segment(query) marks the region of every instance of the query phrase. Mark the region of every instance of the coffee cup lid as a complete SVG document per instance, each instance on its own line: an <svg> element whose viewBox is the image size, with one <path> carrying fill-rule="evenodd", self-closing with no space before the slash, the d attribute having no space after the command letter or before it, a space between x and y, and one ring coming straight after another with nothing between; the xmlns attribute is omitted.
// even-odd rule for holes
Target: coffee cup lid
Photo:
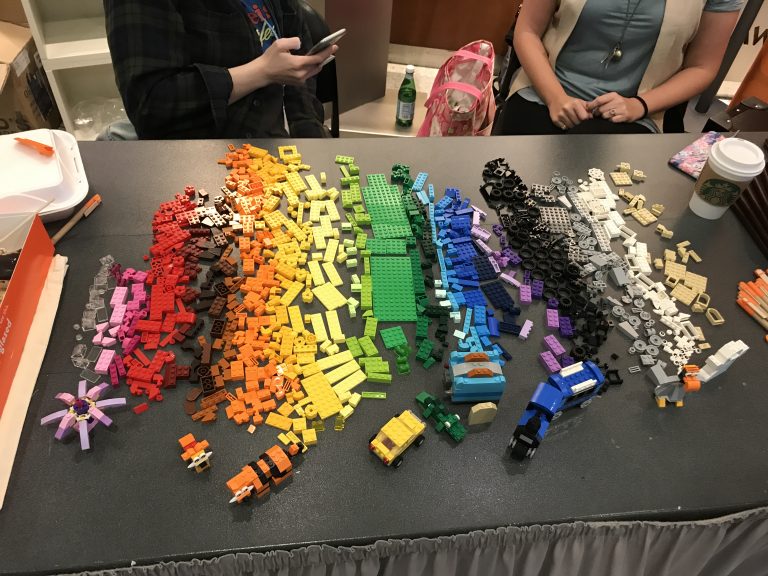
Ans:
<svg viewBox="0 0 768 576"><path fill-rule="evenodd" d="M713 146L712 153L718 163L731 172L748 177L753 177L760 174L765 166L765 158L762 150L756 145L748 141L738 138L731 137L718 142Z"/></svg>

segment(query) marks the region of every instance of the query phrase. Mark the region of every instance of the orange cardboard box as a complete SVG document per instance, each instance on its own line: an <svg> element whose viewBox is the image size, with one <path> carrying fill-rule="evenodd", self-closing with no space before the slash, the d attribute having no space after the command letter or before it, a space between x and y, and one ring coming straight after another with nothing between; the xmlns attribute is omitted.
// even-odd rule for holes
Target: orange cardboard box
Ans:
<svg viewBox="0 0 768 576"><path fill-rule="evenodd" d="M50 266L55 250L39 216L31 214L0 214L0 240L0 248L10 253L20 250L19 256L0 306L0 416L2 414L27 337Z"/></svg>

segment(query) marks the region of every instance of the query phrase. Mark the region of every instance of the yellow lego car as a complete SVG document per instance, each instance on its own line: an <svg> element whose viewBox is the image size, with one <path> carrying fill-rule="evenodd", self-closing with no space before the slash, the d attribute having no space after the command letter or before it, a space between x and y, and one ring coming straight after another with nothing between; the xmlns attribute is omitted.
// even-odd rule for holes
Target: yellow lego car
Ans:
<svg viewBox="0 0 768 576"><path fill-rule="evenodd" d="M411 410L405 410L386 423L377 434L371 437L369 444L369 450L375 454L385 465L395 468L399 468L403 462L402 454L414 443L418 448L424 441L423 433L426 427L425 423L418 418Z"/></svg>

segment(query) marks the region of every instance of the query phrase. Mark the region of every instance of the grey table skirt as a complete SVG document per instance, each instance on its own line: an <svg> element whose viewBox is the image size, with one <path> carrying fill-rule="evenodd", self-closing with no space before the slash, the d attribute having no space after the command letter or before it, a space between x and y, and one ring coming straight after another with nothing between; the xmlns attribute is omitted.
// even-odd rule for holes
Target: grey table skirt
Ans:
<svg viewBox="0 0 768 576"><path fill-rule="evenodd" d="M88 573L101 575L172 576L202 575L337 576L415 576L419 575L452 576L538 575L557 576L601 575L698 576L759 576L768 574L768 508L760 508L710 520L683 522L578 522L567 524L499 528L446 537L379 541L367 546L342 547L312 546L286 551L228 554L214 559L173 562Z"/></svg>

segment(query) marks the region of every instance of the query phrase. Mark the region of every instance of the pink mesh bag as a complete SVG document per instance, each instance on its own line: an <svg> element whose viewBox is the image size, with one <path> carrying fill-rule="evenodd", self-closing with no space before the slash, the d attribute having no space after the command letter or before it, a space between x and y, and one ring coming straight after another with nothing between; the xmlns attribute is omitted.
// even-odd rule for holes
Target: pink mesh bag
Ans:
<svg viewBox="0 0 768 576"><path fill-rule="evenodd" d="M490 134L496 110L492 87L494 60L494 49L492 43L484 40L479 40L466 45L456 52L441 66L425 105L427 109L426 117L418 132L418 136L486 136Z"/></svg>

